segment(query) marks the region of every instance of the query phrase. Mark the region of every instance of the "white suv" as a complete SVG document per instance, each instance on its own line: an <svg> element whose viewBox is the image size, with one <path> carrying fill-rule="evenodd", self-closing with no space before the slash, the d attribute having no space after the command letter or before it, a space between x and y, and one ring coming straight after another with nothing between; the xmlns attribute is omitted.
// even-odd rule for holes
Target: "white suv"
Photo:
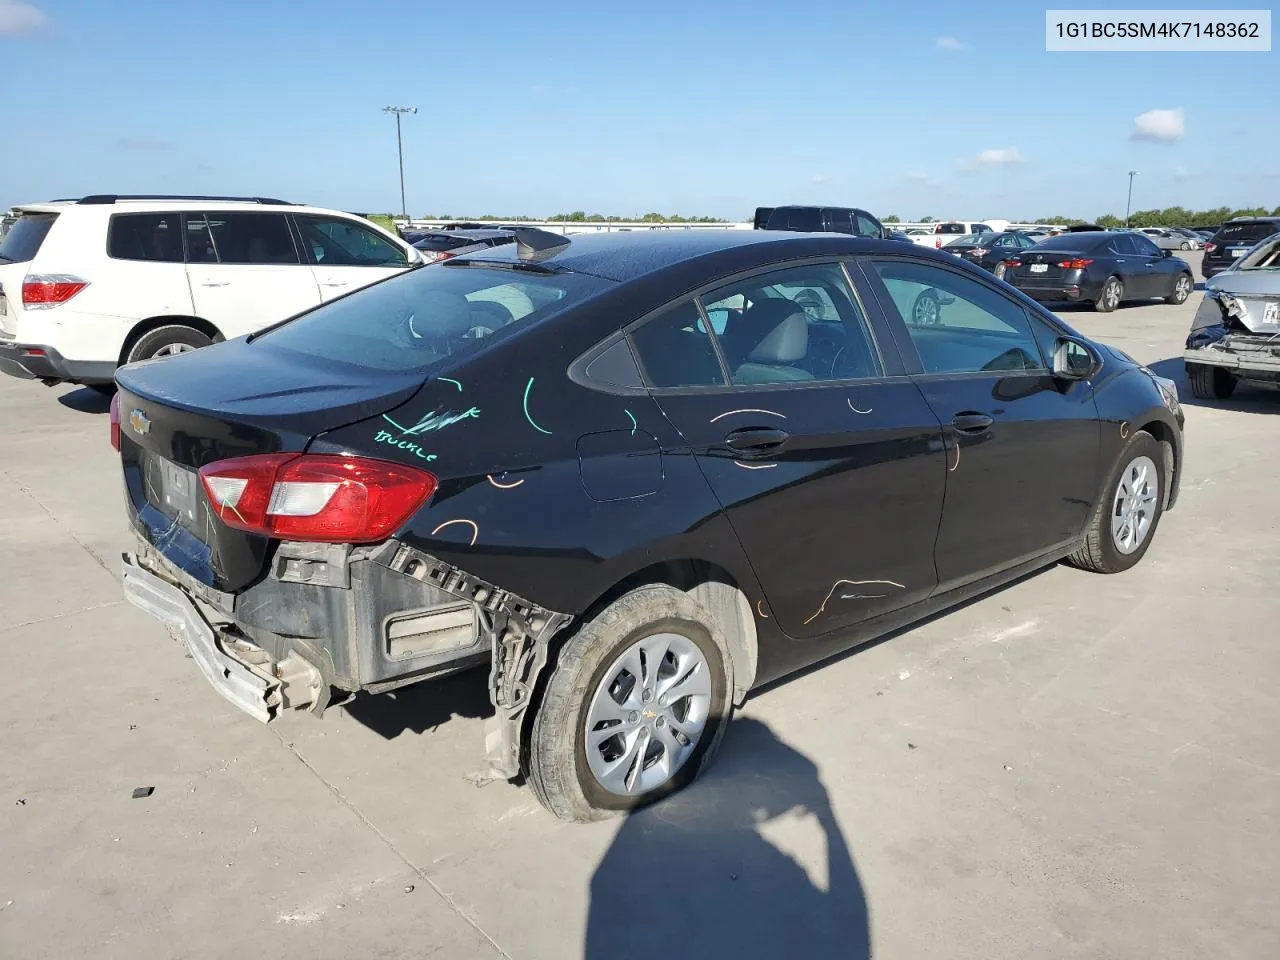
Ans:
<svg viewBox="0 0 1280 960"><path fill-rule="evenodd" d="M260 198L98 196L19 206L18 218L0 242L0 373L47 383L74 382L108 388L119 365L184 351L247 334L422 262L421 254L399 238L357 215Z"/></svg>

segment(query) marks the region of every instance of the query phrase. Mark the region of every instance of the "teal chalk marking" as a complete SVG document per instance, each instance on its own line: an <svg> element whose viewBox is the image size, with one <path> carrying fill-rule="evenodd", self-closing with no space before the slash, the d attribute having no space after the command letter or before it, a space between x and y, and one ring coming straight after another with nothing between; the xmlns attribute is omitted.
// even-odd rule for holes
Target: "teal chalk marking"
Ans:
<svg viewBox="0 0 1280 960"><path fill-rule="evenodd" d="M439 377L436 379L443 381L451 383L455 385L460 392L464 391L463 390L463 385L458 381L454 379L445 377Z"/></svg>
<svg viewBox="0 0 1280 960"><path fill-rule="evenodd" d="M624 412L631 421L632 425L631 435L634 436L638 428L638 425L635 417L630 411L624 408Z"/></svg>
<svg viewBox="0 0 1280 960"><path fill-rule="evenodd" d="M407 433L408 429L402 426L383 413L382 418L395 427L403 433Z"/></svg>
<svg viewBox="0 0 1280 960"><path fill-rule="evenodd" d="M523 401L523 412L532 427L542 433L550 435L552 432L538 425L530 415L528 406L529 396L535 378L531 377L529 379L524 392Z"/></svg>

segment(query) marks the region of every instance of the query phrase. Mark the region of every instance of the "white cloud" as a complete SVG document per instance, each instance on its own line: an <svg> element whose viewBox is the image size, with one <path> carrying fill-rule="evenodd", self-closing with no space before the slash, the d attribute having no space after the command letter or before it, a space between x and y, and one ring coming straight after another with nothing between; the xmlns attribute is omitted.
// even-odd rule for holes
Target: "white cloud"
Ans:
<svg viewBox="0 0 1280 960"><path fill-rule="evenodd" d="M1180 106L1174 109L1153 109L1135 118L1135 128L1130 137L1135 140L1145 140L1171 142L1181 139L1185 131L1185 112Z"/></svg>
<svg viewBox="0 0 1280 960"><path fill-rule="evenodd" d="M962 51L968 48L965 44L954 36L940 36L935 39L935 46L940 49L950 51Z"/></svg>
<svg viewBox="0 0 1280 960"><path fill-rule="evenodd" d="M20 0L0 0L0 36L17 36L33 32L44 24L46 20L44 13L37 8Z"/></svg>
<svg viewBox="0 0 1280 960"><path fill-rule="evenodd" d="M981 152L976 159L977 164L988 165L1008 165L1024 162L1017 147L1006 148L988 149Z"/></svg>

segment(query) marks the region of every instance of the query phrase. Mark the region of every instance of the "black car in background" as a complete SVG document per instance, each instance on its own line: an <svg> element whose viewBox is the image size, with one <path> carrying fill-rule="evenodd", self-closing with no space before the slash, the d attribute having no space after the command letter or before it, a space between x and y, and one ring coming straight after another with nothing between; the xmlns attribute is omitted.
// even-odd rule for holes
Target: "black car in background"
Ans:
<svg viewBox="0 0 1280 960"><path fill-rule="evenodd" d="M1162 250L1141 234L1123 231L1066 233L1049 239L1006 261L1005 280L1036 300L1091 301L1099 312L1113 312L1122 302L1160 297L1176 305L1185 302L1194 288L1194 279L1190 266L1167 250Z"/></svg>
<svg viewBox="0 0 1280 960"><path fill-rule="evenodd" d="M885 228L878 219L863 209L846 207L789 205L770 208L758 208L754 220L754 228L778 231L807 232L833 232L871 238L883 239L888 237Z"/></svg>
<svg viewBox="0 0 1280 960"><path fill-rule="evenodd" d="M997 278L1003 278L1006 270L1005 260L1017 256L1020 251L1033 247L1037 241L1016 231L1007 231L998 233L983 233L966 235L944 245L941 250L958 256L993 273Z"/></svg>
<svg viewBox="0 0 1280 960"><path fill-rule="evenodd" d="M1255 218L1239 218L1223 223L1209 241L1205 243L1202 265L1203 276L1207 279L1227 269L1257 243L1275 233L1280 232L1280 217L1259 217Z"/></svg>
<svg viewBox="0 0 1280 960"><path fill-rule="evenodd" d="M1121 572L1141 560L1179 489L1183 420L1173 385L1122 354L1082 336L1019 292L951 256L900 242L758 230L565 236L518 228L517 243L407 271L251 336L120 370L112 420L136 547L124 559L125 595L184 636L194 664L225 698L264 722L290 707L312 710L486 663L495 713L485 742L493 774L514 778L523 770L538 799L563 819L590 819L655 800L691 781L716 749L734 708L756 687L1062 559L1096 572ZM941 304L923 325L912 319L922 296Z"/></svg>

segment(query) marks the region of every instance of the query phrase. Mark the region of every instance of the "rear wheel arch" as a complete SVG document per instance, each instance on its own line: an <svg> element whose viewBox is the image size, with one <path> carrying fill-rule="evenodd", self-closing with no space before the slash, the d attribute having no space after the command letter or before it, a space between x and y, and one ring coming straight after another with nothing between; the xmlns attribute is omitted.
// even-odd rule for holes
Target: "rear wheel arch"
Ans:
<svg viewBox="0 0 1280 960"><path fill-rule="evenodd" d="M215 325L200 317L181 315L152 317L139 321L130 331L123 344L117 360L117 365L123 365L133 348L143 336L152 331L165 326L184 326L202 333L216 343L226 339Z"/></svg>

